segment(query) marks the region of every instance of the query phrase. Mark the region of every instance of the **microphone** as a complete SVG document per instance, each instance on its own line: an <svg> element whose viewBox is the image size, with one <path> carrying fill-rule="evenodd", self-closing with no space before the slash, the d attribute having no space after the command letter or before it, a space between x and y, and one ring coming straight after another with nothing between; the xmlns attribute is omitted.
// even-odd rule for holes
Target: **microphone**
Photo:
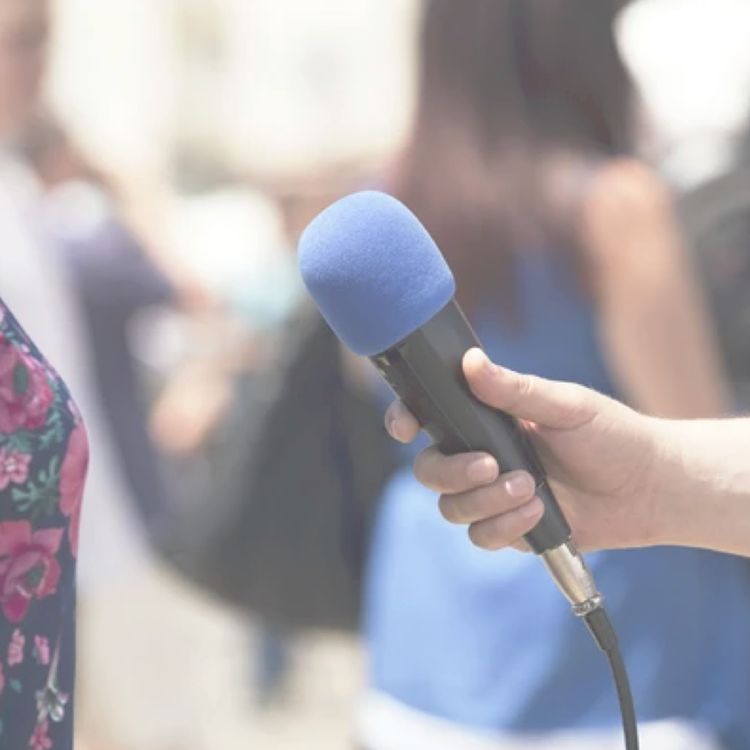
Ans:
<svg viewBox="0 0 750 750"><path fill-rule="evenodd" d="M455 280L437 245L415 216L398 200L379 192L360 192L336 202L313 220L300 239L299 266L305 285L333 331L354 353L368 357L444 454L481 450L494 456L504 471L523 469L533 474L545 511L537 525L524 537L534 552L541 557L552 578L607 657L617 691L627 750L639 750L636 715L628 678L614 629L604 608L603 599L584 560L572 542L570 528L548 484L540 460L518 422L512 416L484 405L471 392L461 369L465 351L481 345L454 298Z"/></svg>
<svg viewBox="0 0 750 750"><path fill-rule="evenodd" d="M368 357L388 383L445 455L479 450L495 456L503 471L526 469L536 480L536 495L543 501L545 512L535 528L524 537L533 551L541 557L555 583L571 605L575 614L584 618L601 608L603 600L590 572L571 539L571 530L547 481L541 462L518 422L512 416L482 404L471 392L462 372L462 360L468 349L481 346L455 299L455 280L442 254L422 224L401 202L383 193L369 191L353 194L333 204L313 220L302 236L299 247L299 266L305 285L333 331L354 353Z"/></svg>

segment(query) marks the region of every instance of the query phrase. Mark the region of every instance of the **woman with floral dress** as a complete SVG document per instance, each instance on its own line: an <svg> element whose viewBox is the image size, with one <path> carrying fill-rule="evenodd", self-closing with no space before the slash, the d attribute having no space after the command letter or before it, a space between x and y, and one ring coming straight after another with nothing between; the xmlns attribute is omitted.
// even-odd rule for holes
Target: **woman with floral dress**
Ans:
<svg viewBox="0 0 750 750"><path fill-rule="evenodd" d="M75 647L75 570L81 502L88 460L88 446L85 428L63 382L24 332L6 306L0 300L0 747L10 750L66 750L72 746L72 699Z"/></svg>

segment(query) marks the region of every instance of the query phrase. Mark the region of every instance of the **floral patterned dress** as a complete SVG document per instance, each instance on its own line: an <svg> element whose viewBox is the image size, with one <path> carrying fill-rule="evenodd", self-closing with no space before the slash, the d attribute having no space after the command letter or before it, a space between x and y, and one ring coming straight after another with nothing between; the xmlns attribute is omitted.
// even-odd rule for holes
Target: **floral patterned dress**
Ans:
<svg viewBox="0 0 750 750"><path fill-rule="evenodd" d="M81 502L88 461L88 442L79 414L59 376L44 359L0 299L0 747L4 750L71 750L73 745L72 710L75 650L75 570Z"/></svg>

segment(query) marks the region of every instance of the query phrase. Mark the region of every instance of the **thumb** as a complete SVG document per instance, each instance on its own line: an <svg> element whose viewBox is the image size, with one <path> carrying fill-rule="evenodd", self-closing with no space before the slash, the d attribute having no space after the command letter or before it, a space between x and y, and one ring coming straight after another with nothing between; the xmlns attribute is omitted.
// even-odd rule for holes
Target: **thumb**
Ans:
<svg viewBox="0 0 750 750"><path fill-rule="evenodd" d="M601 405L599 401L605 397L580 385L547 380L534 376L516 373L493 364L481 349L475 348L466 353L463 363L464 372L472 392L483 402L518 418L536 423L540 426L556 429L572 429L582 426L594 418Z"/></svg>

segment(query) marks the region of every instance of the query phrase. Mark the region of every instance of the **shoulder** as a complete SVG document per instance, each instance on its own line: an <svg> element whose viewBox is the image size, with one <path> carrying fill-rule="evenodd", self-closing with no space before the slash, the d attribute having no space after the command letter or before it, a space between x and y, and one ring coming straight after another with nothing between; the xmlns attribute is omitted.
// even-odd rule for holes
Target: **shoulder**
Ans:
<svg viewBox="0 0 750 750"><path fill-rule="evenodd" d="M633 159L619 159L601 167L593 177L583 203L585 216L590 220L608 219L614 221L655 218L662 218L666 215L671 215L673 210L673 196L668 186L656 172L647 166Z"/></svg>
<svg viewBox="0 0 750 750"><path fill-rule="evenodd" d="M627 257L633 259L644 254L647 248L652 262L655 253L660 255L671 251L675 245L676 222L671 189L654 170L633 159L619 159L602 166L592 178L582 204L581 219L581 229L583 244L596 260L616 260L623 263Z"/></svg>

